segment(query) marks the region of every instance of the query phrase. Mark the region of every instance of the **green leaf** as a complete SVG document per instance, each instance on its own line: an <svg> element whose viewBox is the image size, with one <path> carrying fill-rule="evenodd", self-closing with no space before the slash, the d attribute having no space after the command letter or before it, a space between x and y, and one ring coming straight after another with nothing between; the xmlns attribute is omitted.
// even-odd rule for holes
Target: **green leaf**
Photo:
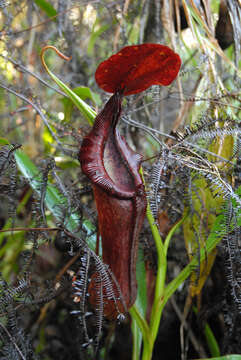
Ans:
<svg viewBox="0 0 241 360"><path fill-rule="evenodd" d="M58 156L55 160L56 165L63 170L70 169L78 168L78 170L80 165L79 162L77 160L77 159L68 158L67 156L65 157Z"/></svg>
<svg viewBox="0 0 241 360"><path fill-rule="evenodd" d="M66 85L51 72L49 70L49 74L52 78L59 86L69 97L76 106L82 113L85 117L89 123L91 125L92 125L96 116L96 112L86 103L76 94Z"/></svg>
<svg viewBox="0 0 241 360"><path fill-rule="evenodd" d="M143 250L139 249L138 254L137 265L136 272L138 288L137 298L135 304L138 310L143 317L145 317L147 306L147 295L146 280L145 282L146 277L146 273L145 266Z"/></svg>
<svg viewBox="0 0 241 360"><path fill-rule="evenodd" d="M195 188L197 192L193 190L193 194L192 207L194 211L185 219L183 226L183 231L186 250L190 260L192 260L200 250L205 249L206 245L206 237L204 234L209 232L216 218L213 210L214 208L218 212L224 201L222 197L215 197L208 186L206 178L198 178L194 180ZM199 272L193 271L190 282L189 290L192 297L198 295L201 291L209 275L216 257L216 252L214 251L209 253L203 262L198 265ZM203 214L203 204L205 204L205 214Z"/></svg>
<svg viewBox="0 0 241 360"><path fill-rule="evenodd" d="M217 245L221 240L223 236L222 227L222 226L224 219L224 215L222 214L216 217L216 219L207 240L206 244L206 248L201 250L200 259L200 261L202 261L206 258L207 254L211 252ZM168 284L165 289L164 298L162 305L162 307L164 307L167 301L178 288L190 275L193 270L193 267L197 265L198 261L196 257L179 273L179 275Z"/></svg>
<svg viewBox="0 0 241 360"><path fill-rule="evenodd" d="M45 0L34 0L35 4L45 12L48 17L52 17L57 15L57 11L55 9L50 3Z"/></svg>
<svg viewBox="0 0 241 360"><path fill-rule="evenodd" d="M0 253L1 259L0 270L2 274L5 279L9 280L13 270L17 271L18 267L17 262L18 257L22 251L23 250L25 237L20 233L11 233L4 245L1 246Z"/></svg>
<svg viewBox="0 0 241 360"><path fill-rule="evenodd" d="M87 98L93 101L95 104L100 105L101 105L101 103L100 96L96 93L92 92L88 87L81 86L74 89L72 91L83 100L87 99ZM64 105L64 112L65 118L64 116L65 121L69 122L73 111L73 109L74 105L72 100L69 98L62 98L61 100Z"/></svg>
<svg viewBox="0 0 241 360"><path fill-rule="evenodd" d="M150 339L150 335L149 337L150 332L149 327L145 319L139 312L135 304L130 308L129 312L132 318L133 319L137 322L136 323L141 331L143 339L144 347L145 348L146 348L149 353L150 351L150 346L151 348ZM132 359L134 360L134 358Z"/></svg>
<svg viewBox="0 0 241 360"><path fill-rule="evenodd" d="M207 324L206 323L204 330L204 332L206 339L210 352L213 356L220 356L220 350L218 344L214 335L209 325Z"/></svg>
<svg viewBox="0 0 241 360"><path fill-rule="evenodd" d="M9 145L9 141L4 138L0 137L0 145Z"/></svg>
<svg viewBox="0 0 241 360"><path fill-rule="evenodd" d="M147 295L146 280L146 275L143 251L139 249L137 263L137 267L136 272L138 288L137 297L135 304L135 306L138 311L142 316L144 318L146 313L147 305ZM140 329L135 319L136 318L132 318L132 324L131 328L133 337L133 345L132 360L138 360L140 359L142 340L142 334Z"/></svg>
<svg viewBox="0 0 241 360"><path fill-rule="evenodd" d="M101 101L100 96L96 93L92 91L91 91L89 87L81 86L73 89L72 91L76 94L83 100L87 99L87 98L92 100L95 104L100 105L101 105ZM66 100L70 100L68 99L63 99Z"/></svg>
<svg viewBox="0 0 241 360"><path fill-rule="evenodd" d="M31 186L37 193L40 197L41 181L41 175L39 171L29 158L24 152L20 151L15 151L15 158L20 171L25 177L29 182ZM68 202L65 196L62 195L56 187L49 183L48 183L46 191L45 201L46 205L56 219L62 220L63 210L68 206ZM82 222L82 227L86 230L87 236L86 240L89 246L94 250L95 250L96 237L94 233L95 233L95 228L89 220L83 219ZM75 232L79 229L80 223L79 214L72 212L66 217L66 223L65 225L68 230Z"/></svg>
<svg viewBox="0 0 241 360"><path fill-rule="evenodd" d="M210 353L212 356L216 356L216 357L220 356L220 351L219 346L215 337L208 323L206 323L204 329L204 333L207 343ZM193 307L193 310L196 315L198 314L197 308L195 307Z"/></svg>
<svg viewBox="0 0 241 360"><path fill-rule="evenodd" d="M91 125L92 125L96 116L96 112L86 103L72 90L66 85L53 73L50 70L47 66L44 59L44 52L48 49L47 47L42 50L41 58L44 66L49 75L52 79L65 93L82 113L85 117L89 123ZM48 48L57 52L58 54L58 50L53 47Z"/></svg>
<svg viewBox="0 0 241 360"><path fill-rule="evenodd" d="M132 343L132 360L140 360L142 341L142 334L137 322L133 316L132 315L131 329L133 338Z"/></svg>

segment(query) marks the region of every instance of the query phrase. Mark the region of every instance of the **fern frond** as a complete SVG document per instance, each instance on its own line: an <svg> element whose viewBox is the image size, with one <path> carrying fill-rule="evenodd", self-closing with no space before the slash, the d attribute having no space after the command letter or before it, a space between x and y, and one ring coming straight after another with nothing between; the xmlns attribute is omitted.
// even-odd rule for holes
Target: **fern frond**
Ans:
<svg viewBox="0 0 241 360"><path fill-rule="evenodd" d="M80 257L81 265L78 271L75 276L73 283L74 295L78 297L80 299L79 304L80 304L78 312L79 316L78 316L80 323L81 324L84 336L84 343L90 343L90 339L88 333L86 321L86 300L87 292L88 280L88 276L90 264L90 253L87 247L86 246L83 253Z"/></svg>

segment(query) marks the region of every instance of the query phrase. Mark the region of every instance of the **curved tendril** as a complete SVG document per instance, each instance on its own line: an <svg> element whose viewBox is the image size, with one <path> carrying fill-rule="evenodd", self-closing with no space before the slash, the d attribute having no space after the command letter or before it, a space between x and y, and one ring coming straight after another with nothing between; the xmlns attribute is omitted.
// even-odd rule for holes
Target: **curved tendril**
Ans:
<svg viewBox="0 0 241 360"><path fill-rule="evenodd" d="M47 66L44 58L45 52L46 50L50 49L54 50L59 57L67 61L69 61L73 58L71 57L69 57L65 55L61 52L54 46L50 45L46 45L46 46L42 48L40 55L42 64L47 72L49 73L49 70Z"/></svg>

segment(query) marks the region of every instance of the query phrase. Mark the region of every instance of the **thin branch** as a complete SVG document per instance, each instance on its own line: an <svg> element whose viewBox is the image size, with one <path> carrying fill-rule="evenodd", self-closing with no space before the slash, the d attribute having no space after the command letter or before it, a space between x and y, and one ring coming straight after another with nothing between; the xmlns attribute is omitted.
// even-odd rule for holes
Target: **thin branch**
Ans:
<svg viewBox="0 0 241 360"><path fill-rule="evenodd" d="M214 98L196 97L198 96L192 97L188 97L188 95L187 94L187 98L183 98L181 99L182 101L195 102L200 102L205 101L203 102L208 102L219 105L228 106L238 110L241 110L241 107L228 103L220 101L221 98L232 97L232 94L227 93L219 97ZM175 97L175 93L174 92L170 94L172 99L176 100L180 100L180 97ZM238 95L240 95L239 93Z"/></svg>
<svg viewBox="0 0 241 360"><path fill-rule="evenodd" d="M26 359L22 353L18 346L14 340L11 335L2 323L0 323L0 325L5 332L8 336L14 346L19 354L22 360L26 360Z"/></svg>
<svg viewBox="0 0 241 360"><path fill-rule="evenodd" d="M64 14L73 10L74 9L79 8L79 6L74 6L62 12L60 12L53 16L49 18L42 22L30 27L24 29L19 31L10 31L6 32L4 31L3 30L2 35L17 35L31 30L46 24L53 21L54 20L60 15ZM88 1L84 4L90 4L89 3L93 4L95 3L99 3L99 0L95 0L93 1ZM83 7L84 3L81 4Z"/></svg>
<svg viewBox="0 0 241 360"><path fill-rule="evenodd" d="M72 257L58 273L56 276L56 282L59 282L63 275L65 274L72 264L74 264L76 260L80 257L80 253L82 252L78 251L74 257Z"/></svg>
<svg viewBox="0 0 241 360"><path fill-rule="evenodd" d="M32 72L24 66L15 60L9 57L5 56L2 54L0 54L1 57L15 65L15 67L20 69L24 72L30 75L40 81L40 83L41 83L46 86L63 96L66 97L67 97L65 93L58 89L57 89L48 83L39 76Z"/></svg>
<svg viewBox="0 0 241 360"><path fill-rule="evenodd" d="M158 139L154 134L155 133L157 134L176 141L178 140L173 136L160 131L147 126L143 124L137 122L131 119L124 116L122 119L124 122L135 127L140 128L152 136L159 144L159 145L164 146L165 144ZM231 161L226 159L221 156L214 153L195 144L188 142L185 140L181 141L174 146L178 146L182 143L189 146L193 147L200 151L217 158L218 159L229 164L233 164Z"/></svg>
<svg viewBox="0 0 241 360"><path fill-rule="evenodd" d="M205 350L203 347L201 343L199 343L193 332L188 325L176 302L172 296L170 299L170 300L175 312L183 326L187 331L188 329L188 335L190 339L193 346L197 352L202 358L207 357Z"/></svg>
<svg viewBox="0 0 241 360"><path fill-rule="evenodd" d="M0 82L0 87L13 94L21 99L31 105L40 116L47 127L51 135L55 140L59 146L63 151L64 152L66 151L61 143L58 138L52 130L48 122L48 120L44 114L38 106L22 94L21 94L10 88L4 84Z"/></svg>
<svg viewBox="0 0 241 360"><path fill-rule="evenodd" d="M57 227L52 228L46 227L27 228L23 227L18 227L20 228L16 228L4 229L0 230L0 233L5 232L9 232L26 231L57 231L61 229Z"/></svg>

